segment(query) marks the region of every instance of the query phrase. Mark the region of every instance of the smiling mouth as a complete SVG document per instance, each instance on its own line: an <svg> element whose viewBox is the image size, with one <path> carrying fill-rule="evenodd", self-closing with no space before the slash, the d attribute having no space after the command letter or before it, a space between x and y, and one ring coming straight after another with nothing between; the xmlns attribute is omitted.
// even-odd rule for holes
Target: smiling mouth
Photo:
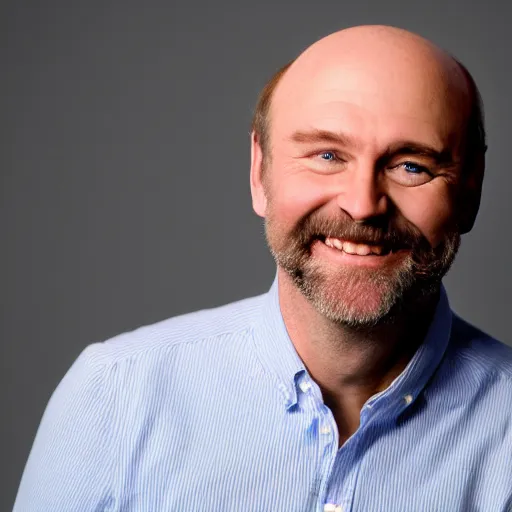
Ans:
<svg viewBox="0 0 512 512"><path fill-rule="evenodd" d="M319 240L329 247L351 255L366 256L383 256L392 252L391 247L380 244L358 243L334 237L318 237Z"/></svg>

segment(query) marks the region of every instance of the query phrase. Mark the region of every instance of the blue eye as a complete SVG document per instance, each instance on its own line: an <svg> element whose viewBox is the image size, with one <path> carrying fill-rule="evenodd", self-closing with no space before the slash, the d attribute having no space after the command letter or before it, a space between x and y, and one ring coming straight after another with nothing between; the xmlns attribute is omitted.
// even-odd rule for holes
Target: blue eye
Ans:
<svg viewBox="0 0 512 512"><path fill-rule="evenodd" d="M333 152L329 151L328 151L320 154L320 157L325 160L328 161L334 161L336 158L335 154Z"/></svg>
<svg viewBox="0 0 512 512"><path fill-rule="evenodd" d="M417 164L410 162L406 162L402 164L403 166L406 170L407 171L412 174L419 174L424 172L428 172L426 168Z"/></svg>

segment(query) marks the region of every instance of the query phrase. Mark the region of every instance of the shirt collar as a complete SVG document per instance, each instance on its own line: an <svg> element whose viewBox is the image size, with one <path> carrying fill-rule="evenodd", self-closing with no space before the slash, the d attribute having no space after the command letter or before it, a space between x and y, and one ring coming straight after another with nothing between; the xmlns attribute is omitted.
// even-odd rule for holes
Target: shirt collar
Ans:
<svg viewBox="0 0 512 512"><path fill-rule="evenodd" d="M433 376L445 353L451 336L452 314L445 288L441 284L439 298L430 326L423 342L418 348L406 367L387 389L369 399L367 404L371 410L381 410L389 417L397 417L415 401Z"/></svg>
<svg viewBox="0 0 512 512"><path fill-rule="evenodd" d="M257 324L254 332L256 349L265 369L273 375L282 394L286 408L290 408L297 403L296 376L306 371L304 364L297 353L287 331L280 309L277 274L269 291L264 297Z"/></svg>
<svg viewBox="0 0 512 512"><path fill-rule="evenodd" d="M424 340L404 370L391 384L387 389L369 399L367 403L368 409L386 411L386 415L397 416L413 403L431 378L442 359L447 347L451 332L452 314L444 286L441 285L439 300L431 323ZM264 297L261 306L260 313L254 333L256 348L264 368L273 375L282 394L286 408L290 408L297 403L297 376L307 372L304 364L298 355L286 329L279 303L277 274L270 289Z"/></svg>

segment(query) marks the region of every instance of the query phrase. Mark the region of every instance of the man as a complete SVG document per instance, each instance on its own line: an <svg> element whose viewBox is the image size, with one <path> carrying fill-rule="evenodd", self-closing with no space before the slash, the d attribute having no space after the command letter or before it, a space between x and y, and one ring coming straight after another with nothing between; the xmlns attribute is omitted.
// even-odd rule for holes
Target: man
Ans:
<svg viewBox="0 0 512 512"><path fill-rule="evenodd" d="M512 351L451 313L441 280L453 261L462 234L471 230L478 209L484 166L485 140L479 94L470 76L458 62L419 36L391 27L367 26L340 31L315 43L266 85L256 111L252 136L251 183L254 211L265 219L268 243L277 263L277 279L268 294L212 310L174 318L87 348L64 378L48 405L23 477L15 511L345 511L512 511Z"/></svg>

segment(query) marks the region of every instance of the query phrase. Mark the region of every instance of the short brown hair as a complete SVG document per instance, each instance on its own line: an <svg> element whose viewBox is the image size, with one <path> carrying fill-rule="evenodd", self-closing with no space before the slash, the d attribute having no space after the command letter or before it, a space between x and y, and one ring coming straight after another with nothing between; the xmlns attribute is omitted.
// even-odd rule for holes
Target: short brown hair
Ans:
<svg viewBox="0 0 512 512"><path fill-rule="evenodd" d="M461 70L466 80L471 100L471 108L467 125L466 142L465 140L466 150L464 161L464 169L466 176L475 163L482 160L487 150L483 101L477 85L469 71L461 62L454 58L455 61Z"/></svg>
<svg viewBox="0 0 512 512"><path fill-rule="evenodd" d="M276 87L286 72L293 63L295 59L294 59L278 70L265 85L260 94L254 111L251 128L253 132L257 135L262 152L265 158L270 155L269 149L270 139L269 135L270 121L270 108L273 95Z"/></svg>

